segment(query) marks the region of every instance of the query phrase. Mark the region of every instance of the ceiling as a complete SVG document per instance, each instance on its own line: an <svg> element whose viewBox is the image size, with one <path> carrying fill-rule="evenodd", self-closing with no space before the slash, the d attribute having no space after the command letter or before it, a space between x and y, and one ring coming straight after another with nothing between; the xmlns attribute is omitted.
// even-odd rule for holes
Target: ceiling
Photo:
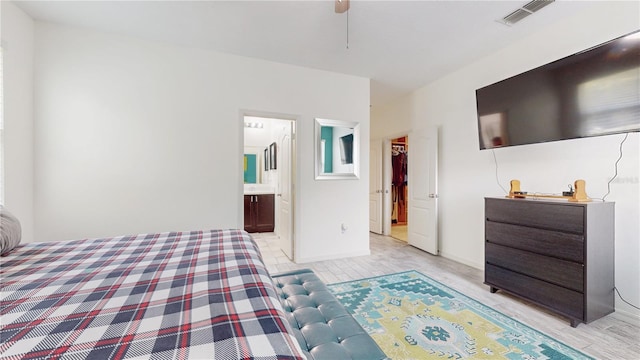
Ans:
<svg viewBox="0 0 640 360"><path fill-rule="evenodd" d="M373 106L381 105L531 34L538 29L563 20L594 3L586 1L557 1L510 27L497 21L529 1L382 1L352 0L349 13L335 14L333 0L315 1L294 1L12 1L34 19L95 29L144 39L200 48L358 76L371 79L371 102Z"/></svg>

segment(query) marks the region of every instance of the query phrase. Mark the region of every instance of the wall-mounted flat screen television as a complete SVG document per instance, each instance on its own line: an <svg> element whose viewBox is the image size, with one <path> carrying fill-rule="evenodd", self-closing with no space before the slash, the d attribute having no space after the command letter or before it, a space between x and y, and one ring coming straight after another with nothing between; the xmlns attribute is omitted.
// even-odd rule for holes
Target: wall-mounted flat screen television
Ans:
<svg viewBox="0 0 640 360"><path fill-rule="evenodd" d="M476 90L478 130L480 149L485 149L629 132L640 132L640 30L630 34Z"/></svg>
<svg viewBox="0 0 640 360"><path fill-rule="evenodd" d="M341 164L353 164L353 134L349 134L344 136L340 137L340 148Z"/></svg>

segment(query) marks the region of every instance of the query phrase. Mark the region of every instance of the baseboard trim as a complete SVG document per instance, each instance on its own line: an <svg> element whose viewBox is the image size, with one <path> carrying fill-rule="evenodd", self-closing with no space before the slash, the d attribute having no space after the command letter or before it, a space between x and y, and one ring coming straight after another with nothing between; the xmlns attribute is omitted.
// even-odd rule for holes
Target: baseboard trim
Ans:
<svg viewBox="0 0 640 360"><path fill-rule="evenodd" d="M365 251L349 253L337 253L329 255L314 257L300 258L296 259L295 263L299 264L315 262L320 261L332 260L345 258L363 256L367 256L371 254L369 249Z"/></svg>
<svg viewBox="0 0 640 360"><path fill-rule="evenodd" d="M464 259L441 251L439 255L450 260L475 268L479 270L484 270L484 263L476 263L467 259Z"/></svg>

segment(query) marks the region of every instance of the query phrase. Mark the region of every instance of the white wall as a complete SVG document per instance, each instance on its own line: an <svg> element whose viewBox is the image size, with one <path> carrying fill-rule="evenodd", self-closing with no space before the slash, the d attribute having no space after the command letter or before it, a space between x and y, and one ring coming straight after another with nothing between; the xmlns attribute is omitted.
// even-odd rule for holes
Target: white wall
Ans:
<svg viewBox="0 0 640 360"><path fill-rule="evenodd" d="M371 139L376 139L378 140L390 138L395 138L407 135L411 129L412 125L411 120L414 117L412 113L414 109L412 96L406 96L398 99L390 104L383 106L375 106L371 108Z"/></svg>
<svg viewBox="0 0 640 360"><path fill-rule="evenodd" d="M369 83L367 79L201 50L170 46L76 28L37 22L36 26L35 99L36 238L41 241L189 229L242 227L242 112L247 111L290 114L297 120L297 157L298 161L295 229L298 261L368 253L368 192L368 156L363 152L361 180L315 182L313 175L313 117L358 121L363 135L362 149L369 149ZM349 223L350 229L345 235L337 236L342 222Z"/></svg>
<svg viewBox="0 0 640 360"><path fill-rule="evenodd" d="M491 151L479 151L476 118L475 90L479 88L636 30L639 25L640 4L636 2L615 3L599 2L583 12L556 25L545 28L525 39L427 85L393 104L372 112L372 132L381 137L403 130L402 125L410 122L412 130L435 124L440 127L439 191L441 250L443 256L483 269L484 251L483 197L488 196L504 196L496 182L494 159ZM614 174L614 164L618 157L618 147L624 135L609 136L496 149L500 183L508 190L509 179L519 179L525 192L559 193L577 179L585 179L588 196L600 199L607 191L607 182ZM624 157L619 164L617 181L613 183L607 200L616 202L615 246L616 264L615 273L616 285L626 299L640 305L640 216L639 165L640 141L638 133L632 133L624 145ZM618 312L639 314L616 298L616 308Z"/></svg>
<svg viewBox="0 0 640 360"><path fill-rule="evenodd" d="M33 20L20 9L8 1L1 1L1 33L3 53L4 119L5 131L4 135L5 205L20 220L22 229L22 242L34 242L34 151L33 84L34 26Z"/></svg>

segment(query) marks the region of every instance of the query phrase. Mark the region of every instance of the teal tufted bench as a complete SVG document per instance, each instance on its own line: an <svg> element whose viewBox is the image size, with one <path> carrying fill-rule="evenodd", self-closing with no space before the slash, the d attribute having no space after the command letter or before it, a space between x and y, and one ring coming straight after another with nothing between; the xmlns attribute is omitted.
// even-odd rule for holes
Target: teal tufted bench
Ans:
<svg viewBox="0 0 640 360"><path fill-rule="evenodd" d="M288 320L292 326L296 337L306 356L311 360L329 359L333 360L352 359L372 360L388 358L375 342L329 291L323 282L310 269L304 269L272 275Z"/></svg>

